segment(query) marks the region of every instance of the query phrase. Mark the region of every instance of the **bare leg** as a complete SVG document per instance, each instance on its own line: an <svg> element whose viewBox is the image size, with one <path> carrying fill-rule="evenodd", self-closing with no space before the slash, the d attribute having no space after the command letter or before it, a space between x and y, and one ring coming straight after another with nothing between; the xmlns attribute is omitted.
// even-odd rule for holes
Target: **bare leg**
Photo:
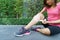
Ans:
<svg viewBox="0 0 60 40"><path fill-rule="evenodd" d="M51 33L49 29L50 28L46 28L42 29L38 29L36 30L43 34L48 35L52 34Z"/></svg>
<svg viewBox="0 0 60 40"><path fill-rule="evenodd" d="M34 16L30 23L27 24L29 25L26 25L25 29L29 29L30 28L40 20L43 20L44 19L44 15L42 14L38 14Z"/></svg>

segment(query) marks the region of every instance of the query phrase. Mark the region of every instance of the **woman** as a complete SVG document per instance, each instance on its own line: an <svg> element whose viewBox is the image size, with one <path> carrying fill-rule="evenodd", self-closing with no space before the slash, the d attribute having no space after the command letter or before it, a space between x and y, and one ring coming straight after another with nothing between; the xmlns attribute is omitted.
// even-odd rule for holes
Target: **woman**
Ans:
<svg viewBox="0 0 60 40"><path fill-rule="evenodd" d="M40 12L36 15L35 15L31 21L26 27L22 27L18 33L16 33L16 36L22 36L28 34L30 34L30 31L29 30L32 26L33 25L40 21L41 19L43 24L41 25L44 25L45 28L42 29L38 27L39 28L33 28L32 30L39 32L46 35L54 35L60 33L60 2L57 3L57 0L44 0L44 8L40 11L42 12ZM46 21L44 18L43 13L43 12L46 11L47 11L48 16Z"/></svg>

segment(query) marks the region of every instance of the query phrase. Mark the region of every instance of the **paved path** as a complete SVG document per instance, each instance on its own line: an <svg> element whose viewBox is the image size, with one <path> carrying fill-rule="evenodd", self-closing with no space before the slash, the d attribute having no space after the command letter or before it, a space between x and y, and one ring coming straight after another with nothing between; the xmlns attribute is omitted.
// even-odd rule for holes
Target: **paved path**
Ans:
<svg viewBox="0 0 60 40"><path fill-rule="evenodd" d="M58 34L54 36L48 36L42 35L42 34L37 32L31 31L31 34L27 36L20 37L16 37L14 36L14 32L15 32L20 28L26 25L0 25L0 40L60 40L60 34ZM43 26L39 25L35 25L32 27L36 27L41 26L43 29Z"/></svg>

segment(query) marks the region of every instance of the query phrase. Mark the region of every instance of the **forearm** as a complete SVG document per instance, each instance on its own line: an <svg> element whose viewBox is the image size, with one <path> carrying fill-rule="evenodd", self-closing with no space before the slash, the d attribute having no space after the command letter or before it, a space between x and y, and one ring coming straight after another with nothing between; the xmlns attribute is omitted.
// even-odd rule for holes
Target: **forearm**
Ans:
<svg viewBox="0 0 60 40"><path fill-rule="evenodd" d="M55 20L57 21L47 21L47 23L60 23L60 20Z"/></svg>
<svg viewBox="0 0 60 40"><path fill-rule="evenodd" d="M39 14L43 14L46 10L46 8L43 8L39 13Z"/></svg>

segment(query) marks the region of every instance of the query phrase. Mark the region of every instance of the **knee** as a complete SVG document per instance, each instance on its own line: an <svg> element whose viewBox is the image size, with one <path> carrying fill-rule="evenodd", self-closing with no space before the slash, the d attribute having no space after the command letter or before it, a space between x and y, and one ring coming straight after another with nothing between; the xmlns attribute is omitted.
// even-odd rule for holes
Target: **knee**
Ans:
<svg viewBox="0 0 60 40"><path fill-rule="evenodd" d="M33 20L38 21L43 20L44 19L44 15L42 14L38 14L34 16L33 19Z"/></svg>
<svg viewBox="0 0 60 40"><path fill-rule="evenodd" d="M44 15L42 14L40 14L40 20L43 20L44 19Z"/></svg>
<svg viewBox="0 0 60 40"><path fill-rule="evenodd" d="M33 17L34 22L35 21L39 21L40 19L37 15Z"/></svg>
<svg viewBox="0 0 60 40"><path fill-rule="evenodd" d="M41 33L46 35L50 35L50 31L41 30Z"/></svg>

